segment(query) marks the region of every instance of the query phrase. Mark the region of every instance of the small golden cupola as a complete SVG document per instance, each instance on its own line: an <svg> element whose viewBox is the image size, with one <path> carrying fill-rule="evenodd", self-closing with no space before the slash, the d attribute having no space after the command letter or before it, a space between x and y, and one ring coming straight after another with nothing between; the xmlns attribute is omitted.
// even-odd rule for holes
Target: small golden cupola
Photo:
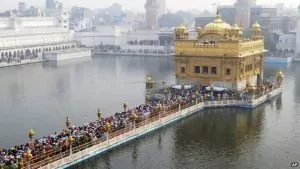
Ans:
<svg viewBox="0 0 300 169"><path fill-rule="evenodd" d="M231 39L234 40L241 40L242 38L243 32L242 34L242 29L236 24L235 23L232 27L230 33L231 31Z"/></svg>
<svg viewBox="0 0 300 169"><path fill-rule="evenodd" d="M226 35L230 32L231 28L231 27L228 23L224 22L221 18L219 9L217 9L216 17L214 21L210 23L209 23L204 27L202 31L202 35L209 34L216 34L222 36Z"/></svg>
<svg viewBox="0 0 300 169"><path fill-rule="evenodd" d="M258 22L257 21L252 25L251 32L251 39L253 39L254 40L263 38L261 35L261 28Z"/></svg>
<svg viewBox="0 0 300 169"><path fill-rule="evenodd" d="M183 23L182 21L179 26L176 28L175 29L175 38L178 39L188 39L189 34L189 30L188 29Z"/></svg>

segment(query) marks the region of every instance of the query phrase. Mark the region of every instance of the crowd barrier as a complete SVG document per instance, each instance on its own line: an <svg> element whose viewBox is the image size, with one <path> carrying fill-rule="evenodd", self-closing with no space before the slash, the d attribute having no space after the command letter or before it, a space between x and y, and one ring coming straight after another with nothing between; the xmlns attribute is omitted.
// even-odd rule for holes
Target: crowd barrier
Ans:
<svg viewBox="0 0 300 169"><path fill-rule="evenodd" d="M65 147L54 151L50 151L33 158L29 162L25 160L24 168L37 169L39 168L44 169L65 168L72 165L115 147L132 140L137 138L150 132L160 128L190 115L205 108L221 107L232 106L244 108L253 108L277 95L281 93L281 88L277 88L272 91L270 91L261 96L254 98L250 100L245 100L225 99L212 101L201 98L196 98L183 103L167 107L165 107L161 110L157 112L152 113L151 116L137 123L132 126L127 125L126 127L113 132L107 132L104 137L93 141L89 141L83 144L77 145L77 146L73 144L68 147Z"/></svg>

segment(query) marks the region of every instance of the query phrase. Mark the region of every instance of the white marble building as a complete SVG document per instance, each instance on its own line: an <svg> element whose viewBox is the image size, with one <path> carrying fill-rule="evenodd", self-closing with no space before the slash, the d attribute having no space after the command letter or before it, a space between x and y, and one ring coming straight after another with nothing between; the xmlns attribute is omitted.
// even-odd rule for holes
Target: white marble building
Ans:
<svg viewBox="0 0 300 169"><path fill-rule="evenodd" d="M279 36L279 40L277 44L276 43L276 48L278 52L283 53L295 53L296 49L296 33L292 32L288 33L282 34Z"/></svg>
<svg viewBox="0 0 300 169"><path fill-rule="evenodd" d="M98 26L95 31L77 32L75 32L75 36L74 37L75 41L77 41L82 45L89 47L97 46L102 44L103 45L121 45L122 41L123 42L122 38L124 38L123 34L128 32L132 30L132 26L124 25L120 26L114 25L100 25L102 26Z"/></svg>
<svg viewBox="0 0 300 169"><path fill-rule="evenodd" d="M42 56L43 51L60 50L67 48L75 47L75 43L73 40L73 35L65 25L64 20L65 19L64 12L62 12L63 16L51 17L15 17L17 16L9 17L4 17L0 18L0 61L13 61L17 59L24 60L29 55Z"/></svg>

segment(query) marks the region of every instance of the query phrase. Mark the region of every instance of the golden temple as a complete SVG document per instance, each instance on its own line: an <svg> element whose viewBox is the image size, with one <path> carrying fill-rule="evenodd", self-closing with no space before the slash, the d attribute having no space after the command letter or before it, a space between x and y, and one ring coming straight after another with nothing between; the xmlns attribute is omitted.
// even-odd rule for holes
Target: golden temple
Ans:
<svg viewBox="0 0 300 169"><path fill-rule="evenodd" d="M236 24L232 26L223 21L220 16L218 9L217 11L217 15L214 21L208 24L203 28L199 27L196 29L197 33L197 38L191 39L189 37L189 29L181 23L175 30L175 50L176 76L179 83L183 83L207 85L211 85L236 90L242 90L246 88L248 84L256 84L261 82L263 74L263 60L264 54L267 50L264 49L264 39L261 33L260 25L256 22L252 25L250 37L247 38L243 36L242 28Z"/></svg>

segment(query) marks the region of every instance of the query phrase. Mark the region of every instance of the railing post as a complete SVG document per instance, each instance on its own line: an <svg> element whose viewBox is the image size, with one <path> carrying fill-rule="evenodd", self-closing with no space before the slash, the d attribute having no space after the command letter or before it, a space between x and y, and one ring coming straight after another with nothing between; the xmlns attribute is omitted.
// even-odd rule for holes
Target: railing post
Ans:
<svg viewBox="0 0 300 169"><path fill-rule="evenodd" d="M72 154L72 141L70 144L70 157Z"/></svg>
<svg viewBox="0 0 300 169"><path fill-rule="evenodd" d="M178 111L181 112L181 104L179 104L178 107ZM180 112L180 114L181 114L181 113Z"/></svg>
<svg viewBox="0 0 300 169"><path fill-rule="evenodd" d="M161 109L159 112L159 124L161 124Z"/></svg>
<svg viewBox="0 0 300 169"><path fill-rule="evenodd" d="M31 169L30 160L28 160L27 167L27 169Z"/></svg>
<svg viewBox="0 0 300 169"><path fill-rule="evenodd" d="M109 145L109 132L107 130L106 134L107 138L107 145Z"/></svg>
<svg viewBox="0 0 300 169"><path fill-rule="evenodd" d="M136 133L136 122L134 120L133 125L134 133Z"/></svg>
<svg viewBox="0 0 300 169"><path fill-rule="evenodd" d="M197 106L198 102L198 98L196 96L196 102L195 100Z"/></svg>

